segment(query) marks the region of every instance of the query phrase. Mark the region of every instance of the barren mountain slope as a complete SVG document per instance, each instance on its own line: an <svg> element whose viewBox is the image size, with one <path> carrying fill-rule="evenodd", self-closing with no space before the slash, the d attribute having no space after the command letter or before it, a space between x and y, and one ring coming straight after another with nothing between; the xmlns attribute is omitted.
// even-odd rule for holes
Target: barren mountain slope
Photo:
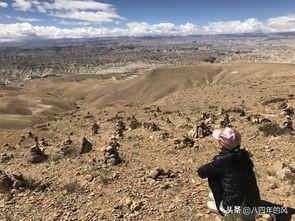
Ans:
<svg viewBox="0 0 295 221"><path fill-rule="evenodd" d="M14 89L0 88L12 98L25 99L35 103L24 106L31 110L40 98L56 99L66 105L71 100L81 108L63 112L59 112L69 106L54 104L61 109L54 111L56 120L19 130L1 129L0 134L1 171L10 176L14 174L22 174L26 180L25 185L19 187L18 183L5 192L0 200L0 220L181 220L216 220L216 215L209 213L206 208L207 197L209 189L206 181L197 177L195 173L197 168L210 160L219 151L217 142L208 136L193 139L193 145L180 142L195 125L198 119L203 118L205 113L210 116L205 122L211 130L218 127L228 113L231 125L239 129L242 135L242 145L252 153L261 194L264 200L295 208L294 176L282 177L281 170L282 164L294 165L294 131L282 129L286 121L285 108L295 107L295 78L293 65L242 64L244 65L213 66L207 67L192 67L160 69L129 81L102 81L89 79L81 82L75 82L67 80L36 80L25 83L23 89ZM121 118L128 128L123 133L123 137L118 139L118 155L124 160L117 165L106 164L106 150L116 130L116 124ZM48 157L43 162L32 164L28 160L32 156L30 147L34 145L34 136L38 136L41 148ZM79 154L83 136L92 143L92 150L84 154ZM135 129L131 125L133 115L142 125ZM93 134L93 123L99 124L98 134ZM129 104L114 103L125 101ZM0 184L3 177L0 173ZM294 113L291 117L294 123ZM267 119L273 123L268 124Z"/></svg>
<svg viewBox="0 0 295 221"><path fill-rule="evenodd" d="M0 128L21 128L31 125L35 122L40 122L48 120L55 114L63 110L75 109L75 101L82 101L83 105L90 107L98 107L106 104L119 103L143 103L148 104L166 96L176 91L187 89L196 88L209 84L211 85L231 82L235 82L258 77L291 75L292 77L295 73L295 66L287 64L230 64L228 65L207 65L195 66L173 67L156 69L130 80L108 80L88 79L84 80L58 79L54 78L50 79L41 79L25 82L24 86L14 85L11 87L4 87L0 88L0 93L2 101L0 105L1 119Z"/></svg>

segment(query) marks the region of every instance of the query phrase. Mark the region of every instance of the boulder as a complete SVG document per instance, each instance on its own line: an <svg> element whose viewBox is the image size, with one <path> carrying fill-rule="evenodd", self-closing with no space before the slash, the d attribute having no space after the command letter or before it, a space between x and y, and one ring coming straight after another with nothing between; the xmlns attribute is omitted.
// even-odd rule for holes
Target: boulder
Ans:
<svg viewBox="0 0 295 221"><path fill-rule="evenodd" d="M30 163L34 164L42 162L47 159L48 156L44 153L45 152L38 147L40 146L34 145L30 150L29 157L28 155L28 160L26 160Z"/></svg>
<svg viewBox="0 0 295 221"><path fill-rule="evenodd" d="M141 127L142 124L133 116L132 115L131 122L129 124L129 128L132 130L134 130L140 127Z"/></svg>
<svg viewBox="0 0 295 221"><path fill-rule="evenodd" d="M5 193L11 189L12 189L13 185L13 181L2 171L0 169L0 193Z"/></svg>
<svg viewBox="0 0 295 221"><path fill-rule="evenodd" d="M156 180L160 180L168 178L174 178L175 176L171 170L164 169L160 168L156 168L151 170L150 170L146 172L146 176L149 178Z"/></svg>
<svg viewBox="0 0 295 221"><path fill-rule="evenodd" d="M84 136L81 143L80 151L79 152L80 154L84 154L90 152L92 149L92 145Z"/></svg>
<svg viewBox="0 0 295 221"><path fill-rule="evenodd" d="M13 183L13 187L14 189L25 188L26 186L26 181L22 175L17 175L13 174L12 176L11 174L11 179Z"/></svg>

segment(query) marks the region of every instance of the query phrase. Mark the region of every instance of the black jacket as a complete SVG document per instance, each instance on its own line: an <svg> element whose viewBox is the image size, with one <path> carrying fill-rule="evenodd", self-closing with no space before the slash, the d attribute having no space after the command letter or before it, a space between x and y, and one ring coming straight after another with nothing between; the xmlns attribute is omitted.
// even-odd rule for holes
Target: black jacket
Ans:
<svg viewBox="0 0 295 221"><path fill-rule="evenodd" d="M260 202L260 195L259 190L256 179L253 169L254 166L250 158L249 153L244 149L240 149L238 146L235 150L231 151L224 149L216 156L214 157L213 162L202 166L198 169L198 175L202 178L210 178L215 180L219 180L222 188L222 200L224 206L258 206Z"/></svg>

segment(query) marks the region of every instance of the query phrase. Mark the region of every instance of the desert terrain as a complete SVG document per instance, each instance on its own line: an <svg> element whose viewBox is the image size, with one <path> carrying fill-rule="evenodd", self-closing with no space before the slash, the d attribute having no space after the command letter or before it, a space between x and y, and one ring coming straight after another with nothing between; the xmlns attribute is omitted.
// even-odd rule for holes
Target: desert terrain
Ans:
<svg viewBox="0 0 295 221"><path fill-rule="evenodd" d="M222 218L208 211L206 205L209 190L207 182L196 175L197 168L210 161L219 151L219 146L210 134L214 129L227 126L238 128L242 135L242 147L247 149L251 154L263 201L287 207L289 213L278 216L278 220L295 220L294 210L295 206L295 154L293 150L295 145L294 119L295 103L295 80L294 39L259 36L260 47L256 47L250 37L232 37L225 46L216 39L186 39L182 41L173 39L161 48L151 40L137 40L132 46L129 39L116 43L102 44L94 49L84 44L69 46L42 47L44 51L37 50L38 46L27 49L11 46L1 49L1 77L3 83L0 87L0 220L135 220L208 220L222 220ZM85 52L93 51L93 57L86 56L78 62L78 52L82 47ZM102 54L100 65L95 57L99 57L98 51ZM71 52L78 47L77 54ZM141 53L147 49L155 51ZM168 51L166 47L176 49ZM272 40L272 47L267 47ZM61 61L58 56L66 58ZM122 51L116 50L120 46ZM46 58L52 56L51 61Z"/></svg>

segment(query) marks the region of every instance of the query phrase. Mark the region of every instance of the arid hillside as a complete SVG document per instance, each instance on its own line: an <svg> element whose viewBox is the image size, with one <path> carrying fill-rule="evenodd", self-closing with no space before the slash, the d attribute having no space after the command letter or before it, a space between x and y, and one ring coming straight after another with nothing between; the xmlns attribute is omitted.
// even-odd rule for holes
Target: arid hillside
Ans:
<svg viewBox="0 0 295 221"><path fill-rule="evenodd" d="M38 79L18 84L0 87L1 102L0 107L1 119L0 128L19 128L29 126L35 123L42 122L52 119L54 115L63 111L72 110L76 108L76 102L80 103L89 107L98 107L103 105L119 103L124 104L136 103L141 104L149 104L177 91L203 87L206 85L217 85L227 83L233 83L257 77L262 78L276 76L293 76L295 73L295 66L292 64L252 64L217 65L207 65L159 68L149 71L136 78L128 80L114 78L103 80L90 75L88 79L70 78L60 78Z"/></svg>
<svg viewBox="0 0 295 221"><path fill-rule="evenodd" d="M48 78L15 83L8 86L1 86L0 121L0 220L129 220L204 220L209 221L222 219L218 216L209 212L206 207L209 191L207 181L199 178L196 174L196 169L201 165L210 161L219 150L219 145L210 135L213 129L228 126L237 128L242 133L242 146L251 152L254 163L262 198L266 201L288 207L289 214L283 214L279 220L295 220L294 212L295 204L295 155L293 150L295 145L294 121L295 95L295 66L290 64L259 64L245 63L241 64L207 65L159 68L143 74L138 77L126 80L112 78L104 80L91 78L86 79Z"/></svg>

